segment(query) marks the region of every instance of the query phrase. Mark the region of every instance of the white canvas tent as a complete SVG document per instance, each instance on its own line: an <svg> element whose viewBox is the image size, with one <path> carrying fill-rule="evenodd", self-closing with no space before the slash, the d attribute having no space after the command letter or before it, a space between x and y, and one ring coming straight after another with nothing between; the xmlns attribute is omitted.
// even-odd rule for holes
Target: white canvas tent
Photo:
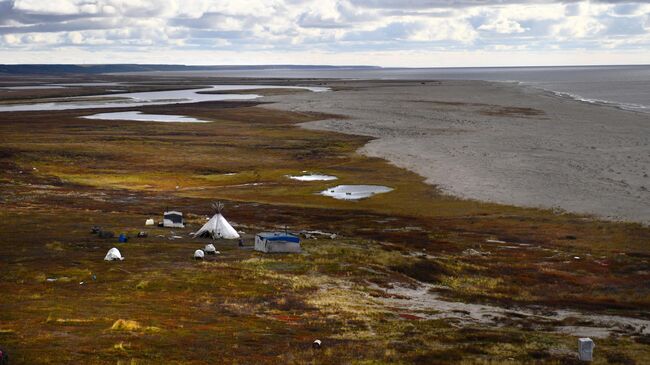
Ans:
<svg viewBox="0 0 650 365"><path fill-rule="evenodd" d="M117 248L111 248L108 252L104 259L104 260L108 261L121 260L125 259L122 256L120 252Z"/></svg>
<svg viewBox="0 0 650 365"><path fill-rule="evenodd" d="M203 250L206 254L213 255L218 253L216 252L218 252L213 244L206 244Z"/></svg>
<svg viewBox="0 0 650 365"><path fill-rule="evenodd" d="M228 239L237 239L241 237L236 230L232 227L221 213L221 209L224 207L221 203L212 205L218 211L209 221L205 223L201 229L194 233L194 237L207 236L211 237L215 239L219 238Z"/></svg>

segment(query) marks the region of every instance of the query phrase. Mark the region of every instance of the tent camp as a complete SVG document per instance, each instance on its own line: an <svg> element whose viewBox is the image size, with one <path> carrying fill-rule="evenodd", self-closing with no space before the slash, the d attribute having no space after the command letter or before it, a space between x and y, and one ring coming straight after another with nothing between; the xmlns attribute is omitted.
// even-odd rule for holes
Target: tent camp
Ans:
<svg viewBox="0 0 650 365"><path fill-rule="evenodd" d="M111 248L106 255L104 259L104 260L109 261L122 260L124 259L121 254L119 250L116 248Z"/></svg>
<svg viewBox="0 0 650 365"><path fill-rule="evenodd" d="M298 236L283 232L263 232L256 235L255 240L255 250L267 253L301 253L300 239Z"/></svg>
<svg viewBox="0 0 650 365"><path fill-rule="evenodd" d="M175 211L167 211L165 212L164 213L163 222L163 226L165 227L176 228L184 228L184 224L183 215L181 212Z"/></svg>
<svg viewBox="0 0 650 365"><path fill-rule="evenodd" d="M205 223L201 229L194 233L194 237L211 237L215 239L221 238L226 239L237 239L241 237L236 230L232 227L221 213L224 204L217 203L212 205L216 212L216 213L209 221Z"/></svg>

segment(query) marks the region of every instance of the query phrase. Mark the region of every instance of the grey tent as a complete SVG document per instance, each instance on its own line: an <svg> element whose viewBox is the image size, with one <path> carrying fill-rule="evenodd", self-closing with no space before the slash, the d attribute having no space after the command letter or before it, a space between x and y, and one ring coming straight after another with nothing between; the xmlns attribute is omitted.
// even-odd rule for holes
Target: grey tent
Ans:
<svg viewBox="0 0 650 365"><path fill-rule="evenodd" d="M184 228L184 224L183 215L181 212L175 211L166 211L168 212L164 212L163 222L163 226L165 227L176 228Z"/></svg>
<svg viewBox="0 0 650 365"><path fill-rule="evenodd" d="M256 235L255 240L255 250L267 253L301 253L300 238L297 236L289 233L281 232L263 232Z"/></svg>

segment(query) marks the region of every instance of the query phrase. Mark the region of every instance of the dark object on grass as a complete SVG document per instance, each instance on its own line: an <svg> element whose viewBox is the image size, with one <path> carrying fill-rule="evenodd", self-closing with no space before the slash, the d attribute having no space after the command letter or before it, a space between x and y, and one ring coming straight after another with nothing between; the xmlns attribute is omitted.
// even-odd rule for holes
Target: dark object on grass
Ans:
<svg viewBox="0 0 650 365"><path fill-rule="evenodd" d="M182 212L176 211L165 211L163 215L163 225L164 227L175 228L184 228L184 221Z"/></svg>
<svg viewBox="0 0 650 365"><path fill-rule="evenodd" d="M576 236L572 235L567 235L566 234L565 239L570 240L576 240L577 238Z"/></svg>
<svg viewBox="0 0 650 365"><path fill-rule="evenodd" d="M98 233L98 237L101 238L112 238L114 237L114 233L109 231L104 231L100 230Z"/></svg>
<svg viewBox="0 0 650 365"><path fill-rule="evenodd" d="M148 233L146 231L142 231L138 233L137 237L139 238L143 238L148 237Z"/></svg>
<svg viewBox="0 0 650 365"><path fill-rule="evenodd" d="M122 233L119 236L118 241L121 243L126 243L128 240L128 236L127 238L126 234Z"/></svg>
<svg viewBox="0 0 650 365"><path fill-rule="evenodd" d="M5 350L4 350L0 348L0 365L8 365L9 363L9 359L8 355Z"/></svg>
<svg viewBox="0 0 650 365"><path fill-rule="evenodd" d="M243 247L244 246L243 241L244 240L240 238L238 244L239 247Z"/></svg>
<svg viewBox="0 0 650 365"><path fill-rule="evenodd" d="M93 226L91 229L91 233L93 234L97 234L101 231L101 227L97 226Z"/></svg>
<svg viewBox="0 0 650 365"><path fill-rule="evenodd" d="M321 340L318 339L316 340L312 343L312 348L315 349L320 349L322 347L322 343Z"/></svg>

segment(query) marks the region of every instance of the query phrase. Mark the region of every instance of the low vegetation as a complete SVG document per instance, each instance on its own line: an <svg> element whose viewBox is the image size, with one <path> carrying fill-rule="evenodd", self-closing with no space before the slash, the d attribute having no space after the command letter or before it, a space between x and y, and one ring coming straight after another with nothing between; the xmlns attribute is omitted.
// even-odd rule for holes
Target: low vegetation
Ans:
<svg viewBox="0 0 650 365"><path fill-rule="evenodd" d="M444 196L417 176L378 159L367 158L354 153L367 138L298 129L295 124L325 116L274 111L259 103L207 103L140 108L145 112L179 114L215 121L207 124L153 123L85 120L76 118L96 111L0 113L0 202L0 346L10 352L13 364L86 364L333 363L368 364L406 363L517 364L524 363L575 364L576 328L600 329L591 317L557 317L559 309L585 314L627 316L631 321L649 319L650 288L640 284L650 280L650 229L639 225L596 221L587 217L462 200ZM200 261L192 260L192 252L209 241L187 236L204 222L212 200L227 200L226 216L243 232L248 246L255 231L289 226L292 230L319 230L336 236L314 234L303 242L303 255L264 255L226 241L214 243L222 254ZM638 327L618 326L597 341L596 363L644 364L650 357L650 342ZM332 182L297 182L284 176L306 171L338 175L338 183L370 183L394 187L395 191L358 202L340 201L317 195ZM493 319L471 320L471 307L452 313L443 307L418 306L415 294L446 302L479 304L504 311ZM144 226L145 219L158 216L166 208L180 209L188 215L189 227L178 231ZM125 245L89 234L93 225L132 237ZM126 259L120 262L103 262L107 250L117 245ZM315 338L324 341L321 350L311 348ZM134 238L141 229L148 232L148 238ZM517 110L498 113L528 113Z"/></svg>

